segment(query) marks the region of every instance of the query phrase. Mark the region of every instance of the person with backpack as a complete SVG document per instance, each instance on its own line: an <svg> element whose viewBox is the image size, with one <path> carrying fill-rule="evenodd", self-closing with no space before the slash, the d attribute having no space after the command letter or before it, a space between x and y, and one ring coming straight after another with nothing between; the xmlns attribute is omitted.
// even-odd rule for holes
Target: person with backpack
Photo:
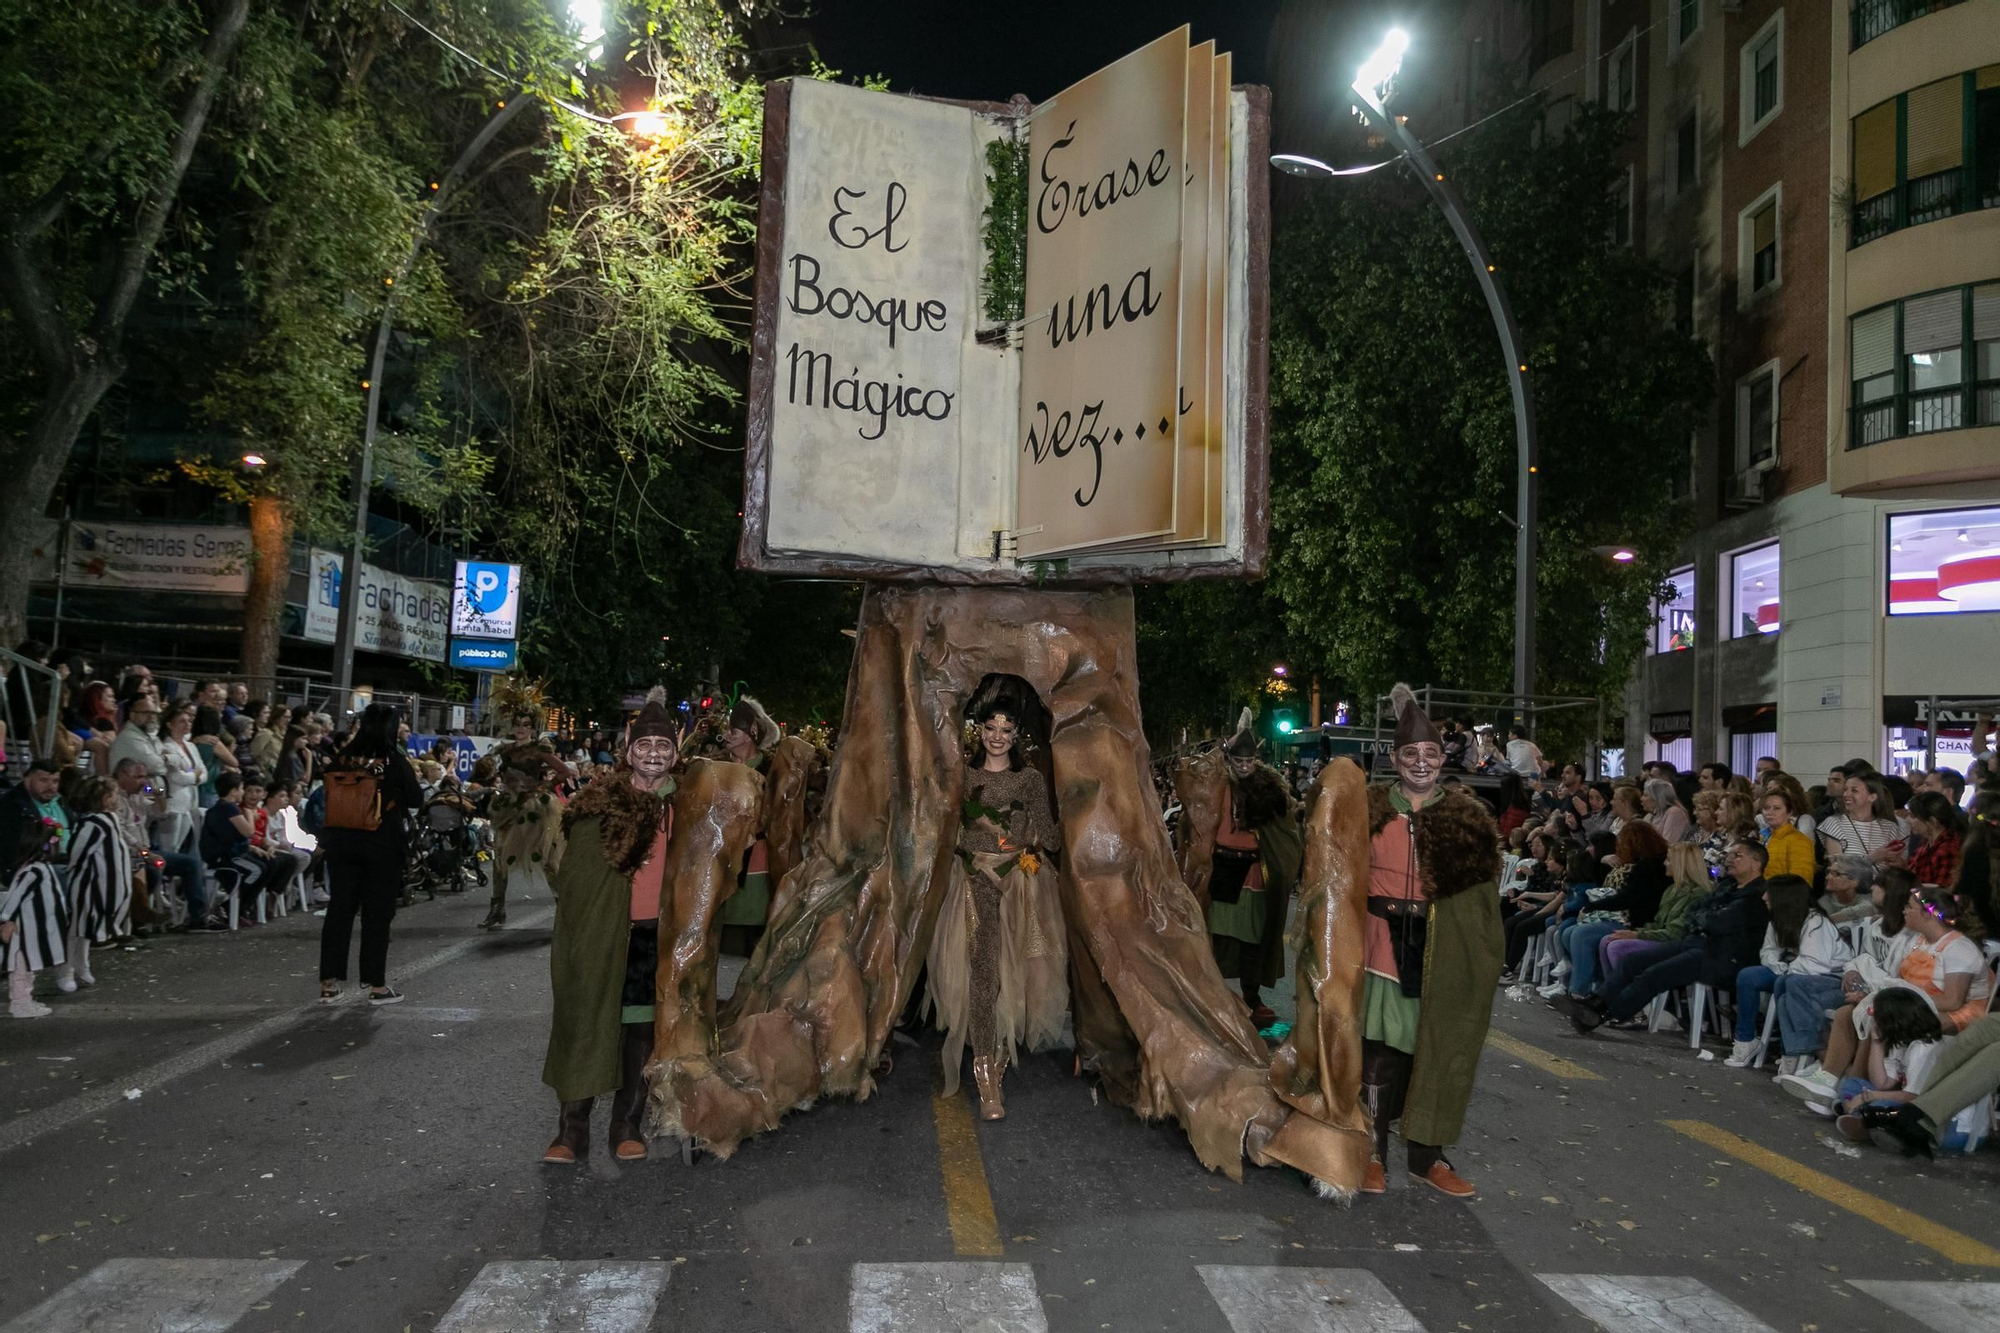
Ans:
<svg viewBox="0 0 2000 1333"><path fill-rule="evenodd" d="M363 710L355 731L325 770L323 830L319 836L331 892L322 929L319 996L324 1004L337 1000L346 978L354 916L361 916L360 977L373 1005L394 1004L405 998L385 981L389 930L402 884L408 851L407 817L421 806L420 788L398 737L400 717L394 706L376 703Z"/></svg>

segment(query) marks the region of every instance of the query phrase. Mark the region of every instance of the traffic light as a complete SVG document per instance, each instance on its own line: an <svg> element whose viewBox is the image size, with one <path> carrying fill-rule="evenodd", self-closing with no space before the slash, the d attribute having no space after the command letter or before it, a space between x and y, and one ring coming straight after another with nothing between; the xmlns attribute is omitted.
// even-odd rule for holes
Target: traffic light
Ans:
<svg viewBox="0 0 2000 1333"><path fill-rule="evenodd" d="M1297 723L1295 714L1289 709L1280 709L1273 712L1273 722L1275 730L1279 736L1289 736L1297 730Z"/></svg>

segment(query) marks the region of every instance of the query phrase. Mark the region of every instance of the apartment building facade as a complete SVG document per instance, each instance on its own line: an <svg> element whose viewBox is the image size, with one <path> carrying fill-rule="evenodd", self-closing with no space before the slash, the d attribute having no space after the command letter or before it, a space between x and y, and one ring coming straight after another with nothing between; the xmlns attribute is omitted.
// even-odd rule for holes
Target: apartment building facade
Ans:
<svg viewBox="0 0 2000 1333"><path fill-rule="evenodd" d="M1480 60L1512 61L1550 101L1552 124L1573 99L1631 110L1621 235L1677 274L1677 315L1710 346L1718 374L1712 415L1690 446L1689 490L1697 529L1683 548L1625 703L1627 762L1663 757L1686 767L1718 757L1743 770L1768 753L1802 776L1858 756L1891 770L1939 761L1965 767L1972 711L2000 694L2000 0L1843 0L1824 6L1763 0L1497 0L1468 10L1430 73L1448 72L1431 113L1448 128L1480 113ZM1924 722L1936 700L1941 715L1935 738Z"/></svg>

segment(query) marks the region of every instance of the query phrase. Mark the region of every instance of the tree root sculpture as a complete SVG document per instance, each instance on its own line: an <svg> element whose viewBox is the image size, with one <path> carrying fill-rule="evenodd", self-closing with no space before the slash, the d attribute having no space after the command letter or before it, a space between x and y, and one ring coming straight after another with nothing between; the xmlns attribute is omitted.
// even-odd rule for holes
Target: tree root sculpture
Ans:
<svg viewBox="0 0 2000 1333"><path fill-rule="evenodd" d="M1036 688L1052 712L1051 757L1063 833L1062 893L1070 946L1078 1052L1115 1100L1147 1119L1174 1116L1205 1166L1241 1180L1242 1162L1288 1164L1340 1191L1357 1187L1369 1154L1369 1136L1336 1094L1312 1094L1311 1079L1353 1065L1297 1057L1281 1089L1264 1046L1214 964L1200 906L1181 879L1161 820L1139 716L1131 593L902 586L871 588L863 603L842 733L821 818L808 835L801 862L780 884L768 929L714 1026L712 993L687 979L714 966L715 938L699 918L717 907L714 893L674 891L676 923L663 918L660 999L651 1093L653 1124L727 1158L747 1138L775 1127L786 1112L826 1097L868 1098L875 1068L927 953L956 838L965 763L959 733L961 709L989 672L1017 674ZM1364 893L1366 836L1359 843Z"/></svg>

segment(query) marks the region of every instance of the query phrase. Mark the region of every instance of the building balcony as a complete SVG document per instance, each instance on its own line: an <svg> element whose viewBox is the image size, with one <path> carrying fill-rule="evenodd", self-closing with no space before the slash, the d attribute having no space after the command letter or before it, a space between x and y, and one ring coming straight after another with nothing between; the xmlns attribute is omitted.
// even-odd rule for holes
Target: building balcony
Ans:
<svg viewBox="0 0 2000 1333"><path fill-rule="evenodd" d="M1873 40L1899 27L1962 2L1964 0L1856 0L1850 11L1851 50L1858 49Z"/></svg>

